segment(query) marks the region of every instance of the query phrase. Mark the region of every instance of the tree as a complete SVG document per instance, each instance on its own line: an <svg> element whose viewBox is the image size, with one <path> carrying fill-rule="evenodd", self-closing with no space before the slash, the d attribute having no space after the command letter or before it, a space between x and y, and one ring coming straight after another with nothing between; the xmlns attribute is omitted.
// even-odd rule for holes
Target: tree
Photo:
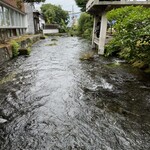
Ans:
<svg viewBox="0 0 150 150"><path fill-rule="evenodd" d="M86 2L87 4L88 0L75 0L77 5L80 7L82 12L86 10Z"/></svg>
<svg viewBox="0 0 150 150"><path fill-rule="evenodd" d="M127 6L129 7L125 7L113 10L109 12L108 12L107 16L109 21L114 21L115 19L116 23L114 25L115 32L114 37L114 39L106 46L107 50L107 54L110 54L114 52L119 50L119 51L118 55L126 59L131 62L140 61L150 65L150 48L149 50L150 44L150 10L149 8L145 8L141 6L133 7L135 6Z"/></svg>
<svg viewBox="0 0 150 150"><path fill-rule="evenodd" d="M79 35L80 35L85 38L87 39L91 39L93 24L93 17L90 15L86 13L85 14L86 9L86 5L89 0L75 0L77 5L80 7L82 12L85 12L83 13L82 13L79 19L78 31Z"/></svg>
<svg viewBox="0 0 150 150"><path fill-rule="evenodd" d="M60 24L62 21L62 19L65 23L66 25L68 22L69 15L68 12L63 10L61 7L62 6L59 6L53 5L49 3L50 4L43 4L41 8L42 13L43 13L46 20L47 25L48 24L53 23Z"/></svg>
<svg viewBox="0 0 150 150"><path fill-rule="evenodd" d="M91 39L92 32L93 22L93 17L90 15L86 13L82 13L79 19L78 29L79 35L80 35L85 38L87 39Z"/></svg>

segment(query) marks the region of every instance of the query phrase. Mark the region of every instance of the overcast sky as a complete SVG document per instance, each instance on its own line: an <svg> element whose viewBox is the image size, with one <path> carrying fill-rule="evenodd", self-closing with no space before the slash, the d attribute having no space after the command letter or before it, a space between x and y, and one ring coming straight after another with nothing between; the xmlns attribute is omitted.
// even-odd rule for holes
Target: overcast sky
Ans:
<svg viewBox="0 0 150 150"><path fill-rule="evenodd" d="M46 3L51 3L57 5L61 5L61 6L64 10L71 11L72 11L72 8L74 8L74 12L79 12L80 10L80 8L76 5L75 0L46 0L45 4ZM36 6L36 9L37 7L39 11L40 6L44 3L39 3L41 4L36 5L38 4L34 5Z"/></svg>

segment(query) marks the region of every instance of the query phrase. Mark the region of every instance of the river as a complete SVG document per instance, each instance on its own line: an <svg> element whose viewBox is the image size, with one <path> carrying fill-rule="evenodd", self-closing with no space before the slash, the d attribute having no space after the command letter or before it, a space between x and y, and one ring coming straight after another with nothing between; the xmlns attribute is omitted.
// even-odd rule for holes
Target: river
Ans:
<svg viewBox="0 0 150 150"><path fill-rule="evenodd" d="M36 43L32 47L32 51L30 57L21 56L6 63L0 68L0 150L150 150L150 80L149 75L144 74L143 72L132 67L123 61L116 58L107 58L95 56L93 60L89 60L81 61L80 58L84 52L90 51L90 43L77 37L62 37L49 37Z"/></svg>

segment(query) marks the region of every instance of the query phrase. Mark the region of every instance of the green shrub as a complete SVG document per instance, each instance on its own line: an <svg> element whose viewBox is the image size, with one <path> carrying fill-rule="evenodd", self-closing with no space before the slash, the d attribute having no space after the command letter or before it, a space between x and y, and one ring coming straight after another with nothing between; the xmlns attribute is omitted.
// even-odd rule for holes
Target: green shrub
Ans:
<svg viewBox="0 0 150 150"><path fill-rule="evenodd" d="M114 30L115 28L115 33L114 38L106 47L106 55L110 55L116 51L121 51L117 54L119 54L119 56L133 63L139 61L144 63L150 66L150 8L145 8L141 6L133 7L135 6L127 6L129 7L118 8L120 9L115 9L107 13L107 17L110 22L114 21L115 19L115 23L113 26Z"/></svg>
<svg viewBox="0 0 150 150"><path fill-rule="evenodd" d="M68 33L69 30L68 29L66 22L62 19L61 19L59 32L62 33Z"/></svg>
<svg viewBox="0 0 150 150"><path fill-rule="evenodd" d="M75 26L73 26L69 29L68 34L71 36L77 36L78 34L77 26L73 25Z"/></svg>
<svg viewBox="0 0 150 150"><path fill-rule="evenodd" d="M11 40L12 51L13 57L15 57L19 55L19 47L20 47L18 43L17 42L13 40L12 42Z"/></svg>
<svg viewBox="0 0 150 150"><path fill-rule="evenodd" d="M30 55L31 51L31 47L28 47L27 50L27 55Z"/></svg>
<svg viewBox="0 0 150 150"><path fill-rule="evenodd" d="M105 47L106 51L105 52L105 56L110 56L117 55L117 54L121 49L121 47L120 40L116 40L116 38L112 39Z"/></svg>
<svg viewBox="0 0 150 150"><path fill-rule="evenodd" d="M93 39L92 38L92 28L88 28L90 29L86 29L83 34L83 37L89 40Z"/></svg>
<svg viewBox="0 0 150 150"><path fill-rule="evenodd" d="M91 39L92 37L93 22L93 17L90 15L86 13L82 13L79 19L78 26L78 34L83 37L87 39Z"/></svg>

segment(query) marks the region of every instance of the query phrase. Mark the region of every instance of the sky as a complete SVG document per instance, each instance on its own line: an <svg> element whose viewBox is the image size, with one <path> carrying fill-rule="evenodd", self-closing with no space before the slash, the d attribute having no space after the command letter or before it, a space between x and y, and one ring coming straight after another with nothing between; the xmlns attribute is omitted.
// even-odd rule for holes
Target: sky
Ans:
<svg viewBox="0 0 150 150"><path fill-rule="evenodd" d="M75 0L46 0L45 4L48 3L54 4L57 5L61 5L62 8L67 11L71 11L74 10L74 12L80 12L80 8L76 5ZM37 7L35 8L39 10L40 6L44 3L42 3L34 5Z"/></svg>

